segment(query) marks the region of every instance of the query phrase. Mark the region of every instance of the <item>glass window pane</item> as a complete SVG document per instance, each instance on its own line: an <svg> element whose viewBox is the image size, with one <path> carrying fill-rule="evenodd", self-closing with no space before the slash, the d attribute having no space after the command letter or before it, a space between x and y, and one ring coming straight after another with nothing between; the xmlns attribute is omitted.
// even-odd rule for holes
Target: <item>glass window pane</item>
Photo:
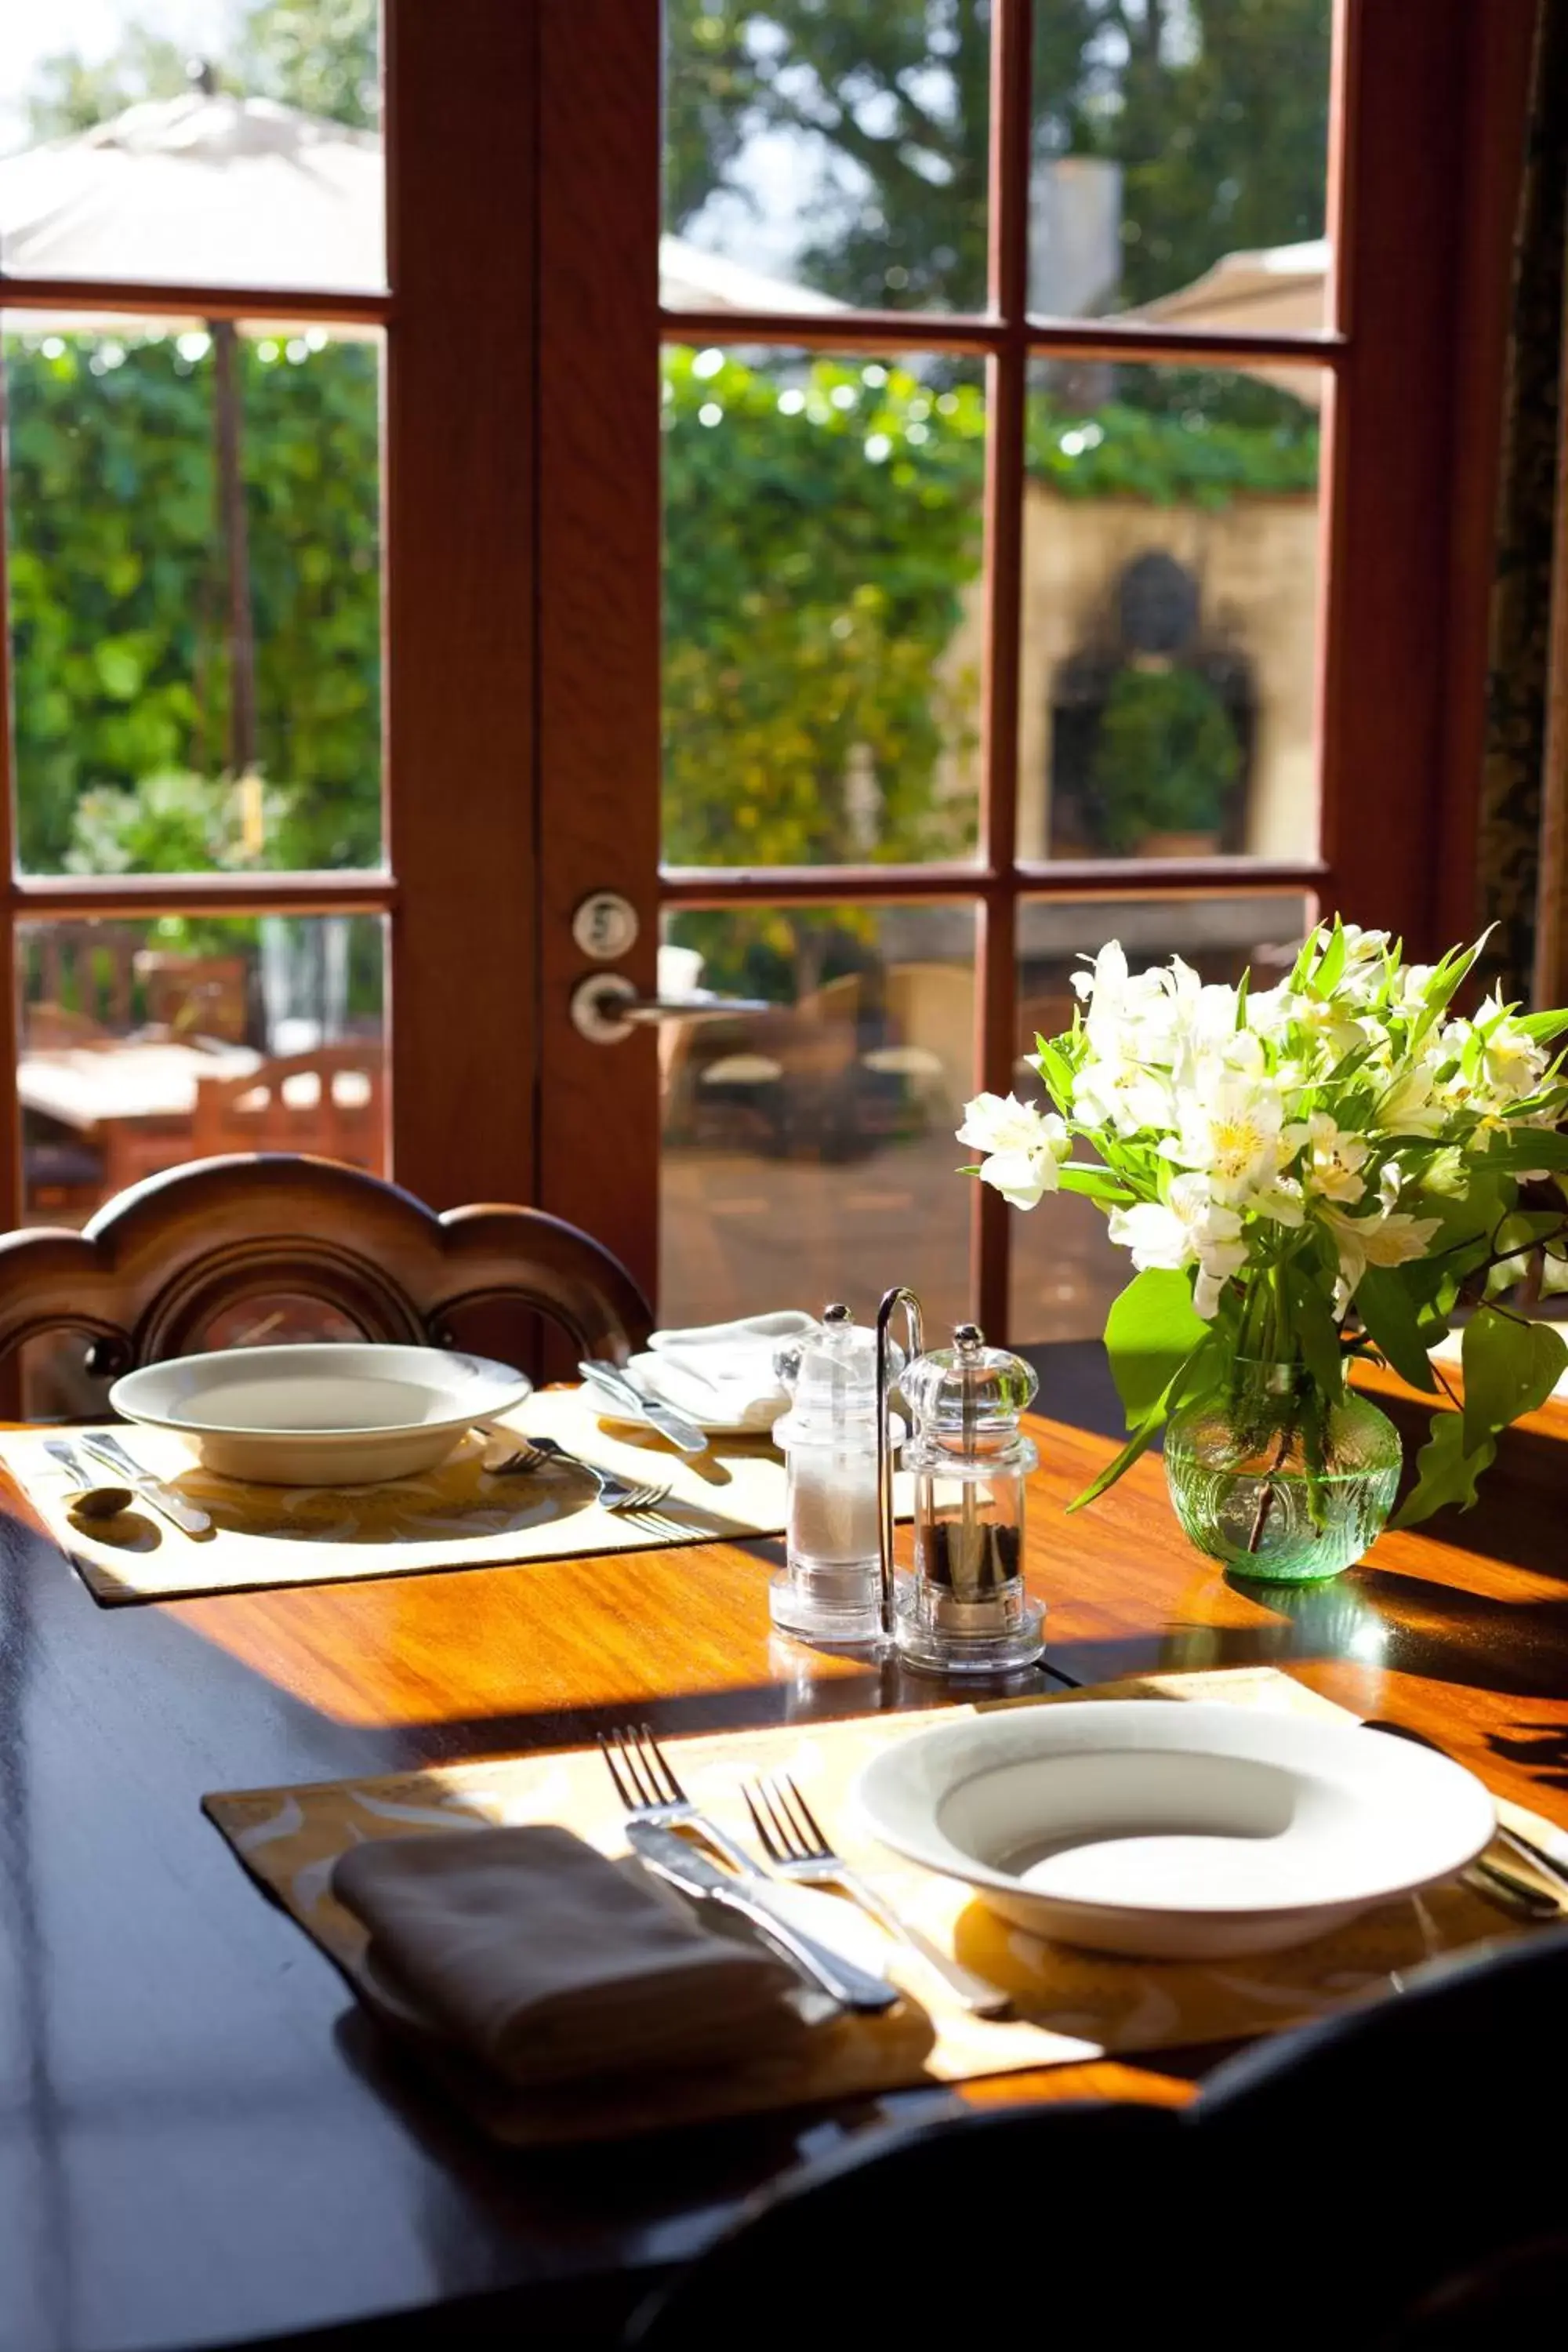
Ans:
<svg viewBox="0 0 1568 2352"><path fill-rule="evenodd" d="M22 1108L25 1214L29 1223L78 1225L127 1183L198 1157L258 1149L316 1152L382 1173L386 1170L383 919L367 917L170 917L146 921L37 921L17 929L21 1014L17 1082Z"/></svg>
<svg viewBox="0 0 1568 2352"><path fill-rule="evenodd" d="M1299 389L1247 373L1050 360L1032 367L1028 397L1020 730L1019 845L1024 857L1309 856L1317 846L1319 798L1316 740L1320 425L1315 373L1291 370Z"/></svg>
<svg viewBox="0 0 1568 2352"><path fill-rule="evenodd" d="M975 839L983 607L980 586L985 411L974 370L938 360L888 362L677 349L664 353L664 857L670 866L786 866L943 859L972 855Z"/></svg>
<svg viewBox="0 0 1568 2352"><path fill-rule="evenodd" d="M0 265L13 276L310 289L377 290L384 285L384 176L380 131L380 0L336 0L329 10L268 1L237 10L226 0L99 0L92 7L25 5L11 9L0 46Z"/></svg>
<svg viewBox="0 0 1568 2352"><path fill-rule="evenodd" d="M739 0L666 0L665 232L660 252L663 300L673 309L818 310L835 306L979 310L985 301L991 11L983 0L938 0L938 5L747 6Z"/></svg>
<svg viewBox="0 0 1568 2352"><path fill-rule="evenodd" d="M381 862L380 340L261 324L105 333L48 329L12 312L3 341L9 434L7 501L17 836L25 871L88 873L373 866Z"/></svg>
<svg viewBox="0 0 1568 2352"><path fill-rule="evenodd" d="M1031 189L1029 307L1037 316L1079 317L1136 313L1196 330L1319 332L1327 326L1326 167L1333 0L1036 0L1035 136Z"/></svg>
<svg viewBox="0 0 1568 2352"><path fill-rule="evenodd" d="M1259 988L1272 985L1288 972L1310 917L1300 897L1259 897L1091 902L1030 901L1019 907L1017 1062L1015 1092L1049 1107L1041 1081L1024 1061L1038 1034L1051 1038L1070 1025L1076 1002L1070 974L1111 939L1120 940L1135 971L1178 954L1207 982L1236 983L1247 970ZM1018 1344L1100 1339L1111 1300L1132 1276L1126 1252L1111 1244L1105 1230L1105 1212L1085 1198L1063 1192L1042 1200L1032 1212L1010 1213L1012 1238L1010 1331Z"/></svg>
<svg viewBox="0 0 1568 2352"><path fill-rule="evenodd" d="M815 1310L839 1297L867 1319L887 1286L907 1281L919 1287L934 1329L967 1313L969 1203L952 1134L973 1086L974 917L968 905L678 910L666 915L659 991L666 995L699 987L767 1001L767 1012L659 1024L662 1127L660 1319L678 1326L791 1305Z"/></svg>

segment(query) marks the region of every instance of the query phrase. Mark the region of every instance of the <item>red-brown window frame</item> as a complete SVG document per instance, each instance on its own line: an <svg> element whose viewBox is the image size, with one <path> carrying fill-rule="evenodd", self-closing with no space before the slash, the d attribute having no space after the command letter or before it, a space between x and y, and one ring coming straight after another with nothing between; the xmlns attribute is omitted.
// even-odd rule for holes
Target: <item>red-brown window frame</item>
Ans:
<svg viewBox="0 0 1568 2352"><path fill-rule="evenodd" d="M1033 0L994 0L990 305L983 314L659 315L658 304L659 8L644 0L385 0L388 295L5 279L0 309L289 318L384 327L388 354L384 464L387 711L384 871L259 877L20 877L14 871L8 735L0 730L0 999L16 1035L16 927L27 919L205 910L366 913L388 917L393 1158L398 1179L433 1202L531 1195L600 1233L651 1286L658 1244L648 1184L626 1181L626 1150L651 1151L658 1087L651 1043L627 1049L614 1076L563 1017L576 961L569 912L587 888L620 887L646 916L630 977L649 982L659 906L844 899L965 900L980 908L977 1078L1005 1089L1013 1068L1018 901L1300 889L1426 948L1473 919L1475 782L1482 730L1486 610L1510 242L1535 0L1338 0L1329 217L1335 232L1337 321L1323 339L1180 334L1131 324L1032 320L1024 311ZM971 352L986 360L988 613L981 847L972 866L665 874L658 881L658 357L660 339ZM1303 356L1332 375L1323 450L1324 604L1320 641L1322 826L1319 855L1296 861L1031 862L1016 856L1025 371L1033 353L1194 361ZM976 1199L977 1307L994 1332L1006 1328L1007 1223L999 1201ZM16 1091L0 1087L0 1228L22 1205Z"/></svg>
<svg viewBox="0 0 1568 2352"><path fill-rule="evenodd" d="M0 311L298 320L384 330L383 542L384 654L384 865L373 870L95 877L19 875L16 864L9 726L0 727L0 1020L19 1038L16 929L27 921L205 912L371 915L390 920L384 1007L391 1051L391 1158L400 1181L438 1207L462 1200L527 1198L533 1190L536 817L533 781L536 637L534 431L537 344L533 302L540 29L533 11L497 0L384 0L383 66L387 190L387 293L6 277L0 271ZM20 1114L15 1087L0 1085L0 1231L20 1222ZM0 628L0 710L10 710L9 633Z"/></svg>
<svg viewBox="0 0 1568 2352"><path fill-rule="evenodd" d="M624 511L595 505L595 572L633 583L605 650L634 688L615 723L589 712L582 688L547 659L541 675L542 786L563 896L544 930L545 971L564 992L574 969L557 941L571 892L608 882L645 903L658 755L649 714L656 694L657 400L650 341L874 352L916 347L982 355L987 375L986 608L980 846L974 863L797 870L665 869L657 907L962 899L979 908L976 1078L1005 1092L1016 1065L1017 909L1021 899L1241 895L1277 887L1400 932L1417 952L1473 922L1475 787L1483 724L1486 617L1510 249L1535 0L1336 0L1327 214L1335 253L1332 327L1321 337L1173 332L1144 324L1033 319L1026 311L1034 0L994 0L989 302L984 314L658 312L656 162L647 126L658 74L655 11L636 0L578 0L569 20L546 10L546 93L576 57L580 91L557 144L547 96L541 187L541 300L558 314L542 347L576 399L597 358L621 383L608 438L626 454L616 482L637 487ZM1207 362L1272 357L1318 365L1332 379L1322 437L1319 739L1321 808L1318 852L1296 860L1033 861L1016 852L1026 370L1036 354ZM974 1188L975 1309L994 1334L1008 1325L1009 1223L999 1197ZM571 466L542 476L541 551L546 608L582 591L582 535L552 524ZM590 1090L604 1064L546 1018L541 1040L545 1083ZM595 1194L607 1230L650 1280L657 1238L646 1214L605 1186ZM586 337L574 337L568 288L587 265L615 289ZM639 795L624 845L605 820L605 763ZM581 863L556 828L596 789L602 803ZM566 1207L582 1163L552 1171L547 1141L543 1199ZM571 430L544 382L541 433ZM614 82L615 114L595 117L593 86ZM619 166L613 192L597 167L610 152ZM584 757L574 747L584 720L595 738ZM651 1054L629 1078L651 1085Z"/></svg>

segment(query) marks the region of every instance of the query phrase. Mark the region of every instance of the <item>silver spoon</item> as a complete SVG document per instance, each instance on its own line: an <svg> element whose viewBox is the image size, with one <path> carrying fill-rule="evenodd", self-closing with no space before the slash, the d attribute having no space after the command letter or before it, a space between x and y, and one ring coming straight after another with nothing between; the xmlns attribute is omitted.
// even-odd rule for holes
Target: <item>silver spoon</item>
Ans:
<svg viewBox="0 0 1568 2352"><path fill-rule="evenodd" d="M87 1521L107 1520L119 1516L130 1507L135 1496L129 1486L97 1483L90 1469L77 1450L67 1440L50 1437L45 1440L45 1450L78 1482L79 1491L70 1497L68 1507L74 1515Z"/></svg>

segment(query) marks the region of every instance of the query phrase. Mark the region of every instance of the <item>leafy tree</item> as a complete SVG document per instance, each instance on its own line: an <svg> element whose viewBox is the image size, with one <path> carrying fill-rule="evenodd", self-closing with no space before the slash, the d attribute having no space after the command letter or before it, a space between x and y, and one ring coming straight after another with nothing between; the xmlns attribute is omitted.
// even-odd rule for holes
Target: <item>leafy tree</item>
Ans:
<svg viewBox="0 0 1568 2352"><path fill-rule="evenodd" d="M58 871L71 847L77 804L96 787L130 788L173 771L217 772L227 739L226 672L211 432L212 362L204 338L10 335L5 340L9 410L10 577L19 848L29 870ZM377 354L369 344L242 340L239 345L263 774L284 795L268 844L269 862L310 866L367 863L380 840L380 642Z"/></svg>
<svg viewBox="0 0 1568 2352"><path fill-rule="evenodd" d="M246 89L281 100L309 113L357 128L374 128L380 121L378 56L380 0L260 0L245 16L238 52Z"/></svg>
<svg viewBox="0 0 1568 2352"><path fill-rule="evenodd" d="M164 37L134 24L127 28L117 49L108 58L91 63L70 50L58 53L39 62L36 89L26 98L26 111L31 142L39 142L68 135L105 121L135 100L177 97L190 89L190 61L184 49Z"/></svg>
<svg viewBox="0 0 1568 2352"><path fill-rule="evenodd" d="M671 226L687 226L716 190L739 188L738 163L753 132L790 133L816 164L800 266L806 281L859 305L978 307L984 296L991 19L990 0L879 0L874 7L846 8L816 0L669 0L666 198ZM1037 153L1102 155L1123 165L1122 299L1134 304L1190 281L1226 249L1308 238L1322 233L1330 0L1037 0L1034 69Z"/></svg>
<svg viewBox="0 0 1568 2352"><path fill-rule="evenodd" d="M240 19L231 61L206 60L220 88L273 98L309 113L357 128L374 127L380 117L378 59L380 0L256 0ZM67 50L43 59L26 107L32 141L58 138L103 121L138 100L180 97L190 88L195 59L177 42L132 23L108 58L92 62Z"/></svg>

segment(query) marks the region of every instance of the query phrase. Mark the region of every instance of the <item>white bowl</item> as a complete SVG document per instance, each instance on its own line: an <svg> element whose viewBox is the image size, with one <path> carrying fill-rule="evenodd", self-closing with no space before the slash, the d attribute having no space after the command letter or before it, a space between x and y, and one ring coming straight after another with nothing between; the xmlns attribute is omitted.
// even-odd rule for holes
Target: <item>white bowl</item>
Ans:
<svg viewBox="0 0 1568 2352"><path fill-rule="evenodd" d="M128 1421L176 1431L193 1440L204 1466L222 1475L252 1482L300 1486L367 1484L416 1474L440 1462L470 1423L511 1409L531 1394L531 1381L511 1368L478 1356L413 1346L327 1343L237 1349L174 1360L135 1370L116 1381L109 1392L111 1408Z"/></svg>
<svg viewBox="0 0 1568 2352"><path fill-rule="evenodd" d="M973 1885L985 1904L1041 1936L1093 1949L1159 1958L1221 1958L1287 1948L1325 1933L1381 1902L1445 1878L1472 1861L1494 1834L1493 1801L1474 1776L1440 1754L1348 1724L1207 1703L1153 1700L1047 1705L983 1715L913 1736L879 1753L858 1776L854 1797L864 1825L898 1853Z"/></svg>

